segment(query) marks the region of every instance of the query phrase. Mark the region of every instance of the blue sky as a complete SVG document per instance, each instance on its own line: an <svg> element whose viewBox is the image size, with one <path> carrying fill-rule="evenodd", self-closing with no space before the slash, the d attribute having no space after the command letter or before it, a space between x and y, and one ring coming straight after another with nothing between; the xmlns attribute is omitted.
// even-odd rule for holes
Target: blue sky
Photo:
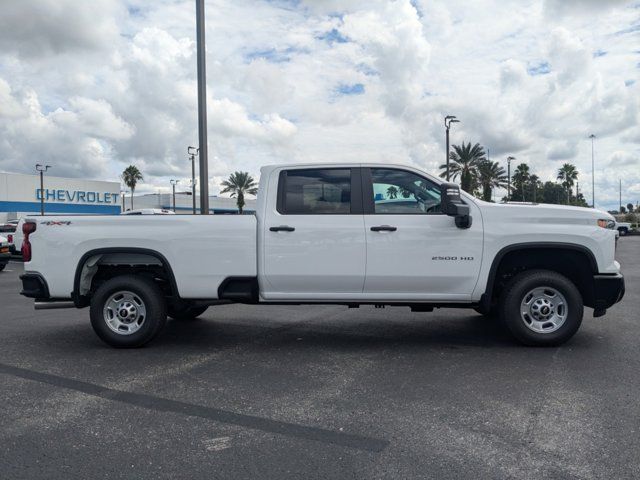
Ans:
<svg viewBox="0 0 640 480"><path fill-rule="evenodd" d="M509 154L526 163L544 180L551 180L564 161L577 164L582 191L590 198L591 160L590 134L595 133L597 205L608 209L617 206L618 180L623 179L623 203L640 201L640 10L637 0L545 0L411 1L347 0L279 1L206 0L211 190L218 191L220 181L235 169L247 170L257 176L262 164L291 162L368 161L412 164L435 174L444 158L443 115L456 114L461 121L452 128L452 142L479 142L491 151L492 159L503 163ZM130 162L139 166L146 176L139 192L169 191L169 178L182 178L186 186L190 172L185 147L197 143L194 24L194 3L190 0L95 0L87 3L70 0L25 0L4 4L0 24L0 170L31 172L34 158L45 159L61 175L115 179Z"/></svg>

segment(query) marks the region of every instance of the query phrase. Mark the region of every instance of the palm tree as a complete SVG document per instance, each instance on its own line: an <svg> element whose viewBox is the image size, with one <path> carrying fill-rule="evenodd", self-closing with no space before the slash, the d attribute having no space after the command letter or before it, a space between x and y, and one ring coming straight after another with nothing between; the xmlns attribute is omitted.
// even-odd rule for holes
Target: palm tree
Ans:
<svg viewBox="0 0 640 480"><path fill-rule="evenodd" d="M519 186L522 194L522 201L526 201L525 194L525 185L530 181L529 167L526 163L522 163L517 166L513 176L513 183L517 190Z"/></svg>
<svg viewBox="0 0 640 480"><path fill-rule="evenodd" d="M540 189L540 181L538 176L534 174L533 174L529 176L529 184L531 188L532 192L532 201L535 202L537 201L537 191L539 187Z"/></svg>
<svg viewBox="0 0 640 480"><path fill-rule="evenodd" d="M562 181L562 186L567 189L567 204L571 203L570 202L571 194L574 183L577 179L579 173L574 165L566 163L558 170L557 179Z"/></svg>
<svg viewBox="0 0 640 480"><path fill-rule="evenodd" d="M220 193L227 193L231 192L231 197L237 197L237 205L239 214L243 214L243 208L245 204L244 197L246 193L253 195L256 195L258 190L258 185L248 172L239 172L237 171L229 176L228 180L223 181L221 185L225 187Z"/></svg>
<svg viewBox="0 0 640 480"><path fill-rule="evenodd" d="M394 186L390 186L387 190L387 192L386 192L389 199L396 199L398 194L398 189Z"/></svg>
<svg viewBox="0 0 640 480"><path fill-rule="evenodd" d="M142 181L143 177L141 173L137 167L133 165L129 165L122 173L121 177L126 186L131 189L131 208L133 211L133 197L136 186L138 181Z"/></svg>
<svg viewBox="0 0 640 480"><path fill-rule="evenodd" d="M449 159L451 160L449 168L451 178L455 180L460 176L461 189L467 192L471 193L477 184L478 172L479 164L486 159L483 147L478 142L472 147L470 141L466 146L463 141L460 146L456 145L451 145L454 151L450 153ZM441 178L446 178L446 163L439 167L443 171L440 175Z"/></svg>
<svg viewBox="0 0 640 480"><path fill-rule="evenodd" d="M480 162L478 169L478 178L480 185L482 188L482 198L486 201L491 201L492 193L493 188L507 187L507 177L504 168L500 166L498 162L493 162L489 160L485 160Z"/></svg>

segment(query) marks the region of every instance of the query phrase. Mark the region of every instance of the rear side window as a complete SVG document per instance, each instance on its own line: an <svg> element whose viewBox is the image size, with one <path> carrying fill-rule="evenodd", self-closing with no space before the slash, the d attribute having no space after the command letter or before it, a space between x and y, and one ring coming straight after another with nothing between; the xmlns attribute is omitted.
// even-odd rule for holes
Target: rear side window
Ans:
<svg viewBox="0 0 640 480"><path fill-rule="evenodd" d="M303 215L326 214L351 214L351 169L343 168L341 169L317 169L289 170L281 173L279 181L279 188L278 211L282 214Z"/></svg>

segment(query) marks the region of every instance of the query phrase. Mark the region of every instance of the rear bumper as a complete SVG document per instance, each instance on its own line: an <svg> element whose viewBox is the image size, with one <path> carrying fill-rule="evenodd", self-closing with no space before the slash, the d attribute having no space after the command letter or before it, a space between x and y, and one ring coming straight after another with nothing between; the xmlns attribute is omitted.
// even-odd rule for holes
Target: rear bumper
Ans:
<svg viewBox="0 0 640 480"><path fill-rule="evenodd" d="M37 299L48 299L50 298L48 286L44 278L39 273L25 273L19 277L22 282L23 288L20 294L26 297Z"/></svg>
<svg viewBox="0 0 640 480"><path fill-rule="evenodd" d="M625 293L625 284L623 275L619 273L618 274L608 275L594 275L593 280L593 290L592 305L587 305L592 307L597 311L604 310L621 301Z"/></svg>

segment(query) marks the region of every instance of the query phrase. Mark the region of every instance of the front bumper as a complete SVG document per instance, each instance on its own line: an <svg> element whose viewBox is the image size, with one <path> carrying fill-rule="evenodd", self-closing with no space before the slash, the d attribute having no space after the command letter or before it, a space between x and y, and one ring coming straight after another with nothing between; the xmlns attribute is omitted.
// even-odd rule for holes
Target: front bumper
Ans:
<svg viewBox="0 0 640 480"><path fill-rule="evenodd" d="M50 296L48 286L44 278L39 273L25 273L19 277L22 282L23 288L20 294L26 297L37 299L49 299Z"/></svg>
<svg viewBox="0 0 640 480"><path fill-rule="evenodd" d="M621 301L625 293L625 284L623 275L619 273L611 275L594 275L593 280L593 290L592 305L587 305L593 307L595 312L599 312L605 310L620 301Z"/></svg>

